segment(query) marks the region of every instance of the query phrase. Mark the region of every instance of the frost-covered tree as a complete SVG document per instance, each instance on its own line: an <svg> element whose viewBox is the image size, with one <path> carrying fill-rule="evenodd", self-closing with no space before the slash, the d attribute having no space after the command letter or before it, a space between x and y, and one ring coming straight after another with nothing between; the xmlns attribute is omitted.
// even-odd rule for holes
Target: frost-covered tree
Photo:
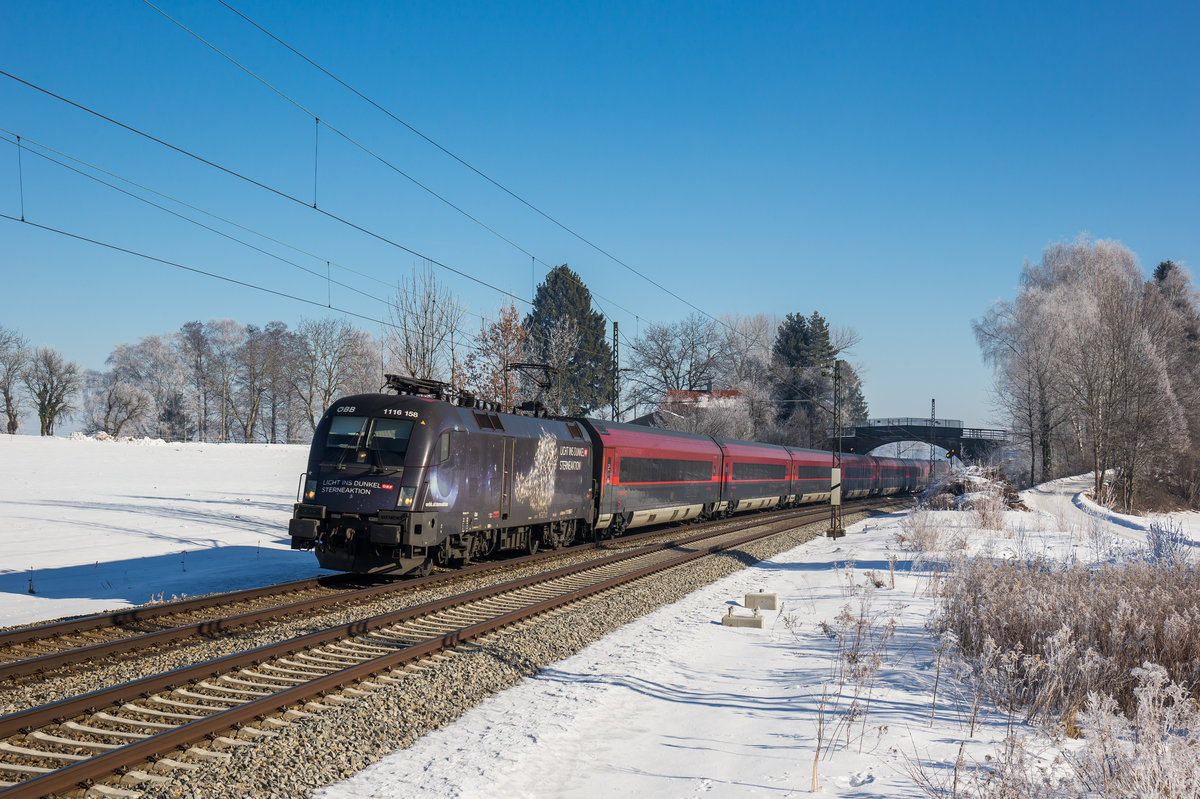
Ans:
<svg viewBox="0 0 1200 799"><path fill-rule="evenodd" d="M26 340L15 330L0 326L0 399L3 403L6 421L5 431L9 434L16 434L25 412L27 398L23 391L21 376L30 359L31 354Z"/></svg>
<svg viewBox="0 0 1200 799"><path fill-rule="evenodd" d="M99 372L89 369L85 375L85 383L83 407L84 417L83 432L90 433L104 432L113 436L119 436L130 427L139 427L153 413L154 401L150 394L141 388L119 380L115 371Z"/></svg>
<svg viewBox="0 0 1200 799"><path fill-rule="evenodd" d="M148 413L137 415L132 421L139 433L171 440L184 440L187 436L189 424L183 394L185 387L185 376L181 367L180 356L171 337L152 335L141 338L135 345L121 344L114 348L107 361L113 370L115 383L136 387L150 396L152 405Z"/></svg>
<svg viewBox="0 0 1200 799"><path fill-rule="evenodd" d="M1054 436L1067 419L1056 383L1058 365L1057 342L1050 319L1045 315L1053 309L1045 302L1042 288L1026 286L1019 293L1016 302L996 302L983 318L973 323L974 332L985 359L995 370L995 385L997 401L1015 436L1027 443L1029 460L1028 483L1034 484L1040 461L1040 479L1045 482L1058 474L1055 470Z"/></svg>
<svg viewBox="0 0 1200 799"><path fill-rule="evenodd" d="M32 400L40 423L40 436L52 436L57 423L75 412L79 392L82 386L82 378L77 364L67 361L56 350L46 347L39 347L34 352L21 375L22 381Z"/></svg>
<svg viewBox="0 0 1200 799"><path fill-rule="evenodd" d="M1022 271L1021 289L1014 302L997 304L975 328L985 356L995 366L1000 404L1009 411L1013 425L1029 441L1032 479L1034 461L1040 454L1043 478L1056 475L1054 450L1059 428L1070 432L1068 449L1083 455L1094 474L1094 495L1100 499L1115 498L1127 510L1133 508L1139 481L1189 442L1188 424L1179 391L1185 382L1172 374L1172 364L1187 359L1172 358L1169 305L1144 278L1135 255L1118 242L1080 239L1049 246L1038 263L1027 263ZM1108 495L1104 477L1111 468L1117 476L1114 495Z"/></svg>

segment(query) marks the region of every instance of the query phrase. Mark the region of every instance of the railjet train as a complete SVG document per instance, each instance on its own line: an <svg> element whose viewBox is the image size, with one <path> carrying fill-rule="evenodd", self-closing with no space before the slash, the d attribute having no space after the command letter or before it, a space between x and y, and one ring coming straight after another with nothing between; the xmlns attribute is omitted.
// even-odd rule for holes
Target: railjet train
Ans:
<svg viewBox="0 0 1200 799"><path fill-rule="evenodd" d="M831 460L829 452L719 438L585 418L548 417L531 410L508 414L437 382L386 375L389 394L360 394L339 399L327 410L317 427L289 529L292 549L313 549L322 567L340 571L391 574L428 574L434 564L455 567L499 551L535 552L540 547L560 547L576 541L617 536L633 528L830 500ZM908 492L928 484L928 462L847 454L843 458L842 489L845 499Z"/></svg>

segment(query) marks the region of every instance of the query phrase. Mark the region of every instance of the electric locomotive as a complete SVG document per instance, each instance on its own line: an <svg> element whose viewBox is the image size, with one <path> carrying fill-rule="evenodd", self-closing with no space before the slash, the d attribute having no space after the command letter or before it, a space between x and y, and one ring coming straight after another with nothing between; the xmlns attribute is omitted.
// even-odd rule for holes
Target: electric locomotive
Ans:
<svg viewBox="0 0 1200 799"><path fill-rule="evenodd" d="M387 375L387 384L396 394L363 394L341 398L326 411L316 428L300 497L289 525L292 549L313 549L322 567L340 571L427 575L434 565L459 565L500 550L536 551L541 546L558 547L571 542L592 517L593 445L576 421L500 412L463 394L451 398L446 384Z"/></svg>
<svg viewBox="0 0 1200 799"><path fill-rule="evenodd" d="M829 452L720 438L585 418L549 417L534 407L509 413L439 382L385 375L391 394L361 394L340 399L326 411L315 431L307 469L289 529L292 549L313 549L322 568L360 573L429 574L434 564L454 567L499 551L535 552L540 546L559 547L578 540L616 536L638 527L830 500L833 491ZM851 454L844 456L840 492L847 498L907 492L928 484L929 463Z"/></svg>

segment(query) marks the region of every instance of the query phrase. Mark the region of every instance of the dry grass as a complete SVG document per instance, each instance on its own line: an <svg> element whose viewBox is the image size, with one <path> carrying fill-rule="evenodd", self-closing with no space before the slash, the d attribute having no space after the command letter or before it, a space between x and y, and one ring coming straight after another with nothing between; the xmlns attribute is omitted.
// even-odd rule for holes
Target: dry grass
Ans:
<svg viewBox="0 0 1200 799"><path fill-rule="evenodd" d="M1147 661L1160 665L1172 682L1200 688L1200 574L1185 567L1138 562L1105 565L1091 569L1079 565L1061 570L1044 563L994 562L978 559L963 563L944 580L942 626L955 634L965 657L977 660L1001 653L1017 653L1012 697L1030 708L1029 715L1054 713L1070 726L1075 715L1087 705L1090 692L1110 693L1123 713L1135 711L1137 681L1132 672Z"/></svg>
<svg viewBox="0 0 1200 799"><path fill-rule="evenodd" d="M905 516L900 522L901 531L896 535L896 540L901 549L917 553L924 553L936 551L939 547L940 539L942 531L932 512L923 508L917 508Z"/></svg>

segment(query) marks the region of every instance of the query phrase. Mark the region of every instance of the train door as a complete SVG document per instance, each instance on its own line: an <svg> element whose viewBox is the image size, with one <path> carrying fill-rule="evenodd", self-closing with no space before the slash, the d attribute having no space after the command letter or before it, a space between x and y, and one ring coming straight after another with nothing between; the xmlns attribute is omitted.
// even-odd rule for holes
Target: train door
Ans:
<svg viewBox="0 0 1200 799"><path fill-rule="evenodd" d="M601 498L603 501L601 507L601 513L610 513L614 512L614 507L612 486L613 458L613 454L606 454L604 458L604 464L602 477Z"/></svg>
<svg viewBox="0 0 1200 799"><path fill-rule="evenodd" d="M502 461L501 460L502 475L500 513L502 519L507 519L511 511L512 488L515 444L515 438L511 436L504 436L503 440Z"/></svg>

